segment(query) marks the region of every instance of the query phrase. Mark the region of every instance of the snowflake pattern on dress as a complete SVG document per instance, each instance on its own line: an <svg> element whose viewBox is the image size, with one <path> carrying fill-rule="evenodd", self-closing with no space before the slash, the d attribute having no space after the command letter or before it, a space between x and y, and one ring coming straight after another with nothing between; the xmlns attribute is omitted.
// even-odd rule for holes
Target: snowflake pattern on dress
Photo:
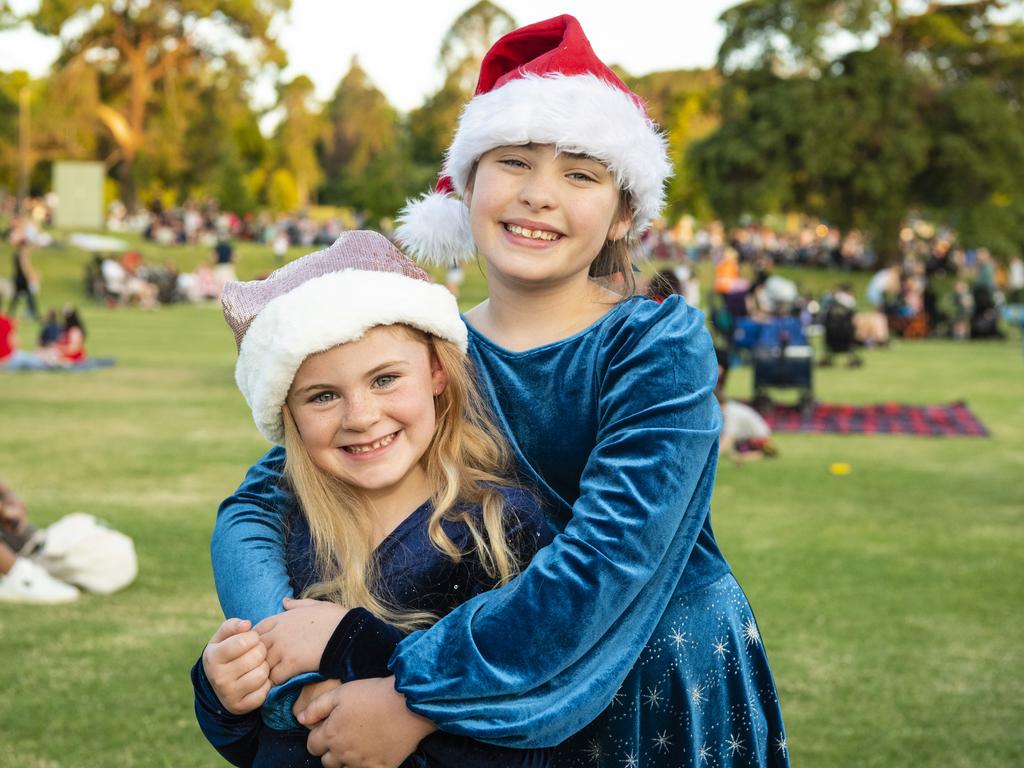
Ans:
<svg viewBox="0 0 1024 768"><path fill-rule="evenodd" d="M731 573L707 587L676 596L638 661L604 712L593 723L556 750L555 765L561 768L782 768L789 766L789 752L778 700L759 631L748 602Z"/></svg>

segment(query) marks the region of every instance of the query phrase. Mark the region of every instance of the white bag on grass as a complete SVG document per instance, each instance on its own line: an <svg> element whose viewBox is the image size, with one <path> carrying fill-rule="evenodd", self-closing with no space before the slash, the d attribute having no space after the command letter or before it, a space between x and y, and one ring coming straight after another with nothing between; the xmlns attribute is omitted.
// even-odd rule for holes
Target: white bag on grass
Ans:
<svg viewBox="0 0 1024 768"><path fill-rule="evenodd" d="M132 582L137 574L137 559L133 541L126 535L110 528L93 516L85 513L73 513L64 517L47 527L43 546L31 556L54 577L92 592L108 594L123 588Z"/></svg>

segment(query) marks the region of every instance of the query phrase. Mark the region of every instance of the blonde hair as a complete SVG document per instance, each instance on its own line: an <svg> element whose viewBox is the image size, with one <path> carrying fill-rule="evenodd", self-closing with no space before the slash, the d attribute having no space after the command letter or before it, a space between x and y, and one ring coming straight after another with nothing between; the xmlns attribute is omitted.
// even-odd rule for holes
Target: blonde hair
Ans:
<svg viewBox="0 0 1024 768"><path fill-rule="evenodd" d="M506 512L501 488L510 487L511 454L507 444L491 421L488 410L477 390L470 361L454 344L403 325L392 326L427 344L449 379L446 388L434 398L436 421L434 434L422 461L433 492L428 534L433 546L457 563L467 554L474 553L488 576L503 585L518 572L519 566L506 541ZM312 461L286 404L283 409L286 456L285 477L289 481L310 527L318 582L305 591L304 596L328 599L348 607L362 607L391 624L408 631L430 625L438 618L432 614L401 609L384 592L373 556L373 508L360 490L323 471ZM442 520L464 524L469 531L473 547L462 552L443 529ZM477 505L483 510L478 520L469 510Z"/></svg>

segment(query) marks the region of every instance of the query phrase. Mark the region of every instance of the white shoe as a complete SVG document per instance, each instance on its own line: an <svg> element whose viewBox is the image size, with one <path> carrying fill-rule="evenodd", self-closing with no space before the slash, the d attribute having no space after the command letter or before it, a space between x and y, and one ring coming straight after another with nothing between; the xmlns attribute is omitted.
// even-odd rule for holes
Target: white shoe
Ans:
<svg viewBox="0 0 1024 768"><path fill-rule="evenodd" d="M7 574L0 574L0 602L9 602L51 604L72 602L79 597L78 589L53 577L41 566L25 557L17 557L13 566Z"/></svg>

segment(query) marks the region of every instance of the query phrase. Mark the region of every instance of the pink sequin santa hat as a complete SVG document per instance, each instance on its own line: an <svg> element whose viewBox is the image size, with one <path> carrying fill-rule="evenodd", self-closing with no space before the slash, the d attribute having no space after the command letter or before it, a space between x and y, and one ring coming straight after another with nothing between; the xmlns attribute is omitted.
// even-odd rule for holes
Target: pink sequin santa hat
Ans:
<svg viewBox="0 0 1024 768"><path fill-rule="evenodd" d="M451 342L465 353L468 334L454 297L444 286L431 283L428 275L406 257L383 235L365 230L343 233L329 248L304 256L276 270L263 280L226 283L222 296L224 315L235 336L239 354L235 372L236 383L250 407L258 429L271 443L283 443L282 407L297 371L307 356L359 339L373 326L405 324Z"/></svg>
<svg viewBox="0 0 1024 768"><path fill-rule="evenodd" d="M629 191L633 206L632 235L643 232L664 205L664 183L671 174L666 141L646 112L641 100L596 56L577 19L566 14L513 31L497 41L484 57L475 94L463 111L434 192L407 204L400 215L396 238L409 254L420 260L441 265L472 259L476 253L465 204L461 201L478 158L494 147L532 143L553 144L558 150L589 155L608 166L620 189Z"/></svg>

